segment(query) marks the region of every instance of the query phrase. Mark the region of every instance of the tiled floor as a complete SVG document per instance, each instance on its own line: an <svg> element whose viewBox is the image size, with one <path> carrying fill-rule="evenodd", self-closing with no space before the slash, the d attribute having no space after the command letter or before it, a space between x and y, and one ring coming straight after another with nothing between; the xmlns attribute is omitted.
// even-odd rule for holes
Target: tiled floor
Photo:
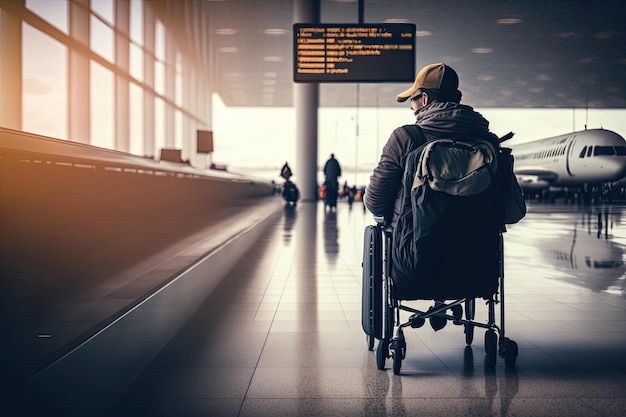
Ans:
<svg viewBox="0 0 626 417"><path fill-rule="evenodd" d="M112 410L110 416L522 416L623 416L626 408L626 303L623 259L626 225L622 225L622 207L608 207L606 217L599 216L601 236L596 236L598 210L564 206L530 206L526 220L510 227L505 239L507 336L520 344L516 370L507 370L500 358L494 371L484 371L483 333L477 330L473 345L466 347L462 328L451 324L436 333L428 326L406 332L408 352L400 376L376 368L374 352L368 351L360 321L363 226L372 222L359 204L352 209L341 202L336 213L327 213L321 204L302 203L271 229L217 289ZM477 302L477 318L486 317L486 307Z"/></svg>

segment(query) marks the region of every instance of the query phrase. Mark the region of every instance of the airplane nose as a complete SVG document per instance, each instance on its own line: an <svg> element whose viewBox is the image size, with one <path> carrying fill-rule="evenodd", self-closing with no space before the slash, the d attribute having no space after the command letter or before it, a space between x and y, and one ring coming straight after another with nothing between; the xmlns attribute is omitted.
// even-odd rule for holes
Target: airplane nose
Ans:
<svg viewBox="0 0 626 417"><path fill-rule="evenodd" d="M604 165L609 175L611 175L612 181L620 180L626 176L626 157L620 157L612 160L607 161Z"/></svg>

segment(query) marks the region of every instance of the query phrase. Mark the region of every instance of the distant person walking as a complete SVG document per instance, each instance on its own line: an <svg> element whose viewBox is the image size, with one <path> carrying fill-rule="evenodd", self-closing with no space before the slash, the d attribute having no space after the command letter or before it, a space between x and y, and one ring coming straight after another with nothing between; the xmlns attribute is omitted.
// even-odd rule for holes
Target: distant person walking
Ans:
<svg viewBox="0 0 626 417"><path fill-rule="evenodd" d="M337 188L338 186L338 179L341 175L341 167L337 159L336 160L333 152L330 157L325 164L323 172L328 182L333 182L331 181L337 182Z"/></svg>
<svg viewBox="0 0 626 417"><path fill-rule="evenodd" d="M287 207L295 207L300 196L299 191L297 187L289 178L293 175L292 171L287 162L286 161L281 170L280 175L285 181L283 188L282 195L287 203Z"/></svg>
<svg viewBox="0 0 626 417"><path fill-rule="evenodd" d="M289 180L290 178L293 174L291 168L289 167L287 162L285 162L285 163L281 169L280 174L281 177L286 180Z"/></svg>
<svg viewBox="0 0 626 417"><path fill-rule="evenodd" d="M341 175L341 167L333 153L325 164L323 171L325 176L324 187L326 196L324 197L325 206L330 207L331 211L336 205L339 187L338 179Z"/></svg>

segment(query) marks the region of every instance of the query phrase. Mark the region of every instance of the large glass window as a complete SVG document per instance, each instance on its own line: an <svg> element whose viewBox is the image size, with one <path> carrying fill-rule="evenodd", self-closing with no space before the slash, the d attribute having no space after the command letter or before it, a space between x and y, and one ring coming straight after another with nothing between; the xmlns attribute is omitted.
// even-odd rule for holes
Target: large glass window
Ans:
<svg viewBox="0 0 626 417"><path fill-rule="evenodd" d="M23 130L56 138L67 139L68 135L68 70L67 66L68 58L68 51L65 46L27 24L23 23L22 27L23 33L22 53L23 57L22 79L23 85Z"/></svg>
<svg viewBox="0 0 626 417"><path fill-rule="evenodd" d="M112 149L115 149L114 136L114 126L115 122L114 113L114 74L94 61L91 61L90 71L91 81L90 102L91 114L91 145Z"/></svg>
<svg viewBox="0 0 626 417"><path fill-rule="evenodd" d="M90 46L92 50L111 62L114 62L114 32L112 28L108 26L95 16L92 14L91 19Z"/></svg>
<svg viewBox="0 0 626 417"><path fill-rule="evenodd" d="M63 32L69 35L68 24L68 0L57 0L53 1L47 0L26 0L26 7Z"/></svg>
<svg viewBox="0 0 626 417"><path fill-rule="evenodd" d="M155 56L156 60L155 62L154 87L156 92L161 95L165 95L166 91L165 86L166 82L165 56L165 29L162 23L158 19L155 23Z"/></svg>
<svg viewBox="0 0 626 417"><path fill-rule="evenodd" d="M193 65L187 67L183 56L178 50L172 62L167 62L168 42L168 27L156 17L149 22L154 25L154 43L150 51L144 50L145 0L123 0L129 2L129 74L132 78L130 85L130 125L129 152L139 155L145 155L147 143L151 154L154 143L154 155L158 157L160 149L166 146L188 149L193 142L183 136L195 122L183 112L185 107L202 117L206 110L203 105L206 96L191 86L195 85L193 78L199 78ZM23 96L22 123L24 130L63 139L69 138L69 102L69 51L73 44L63 44L23 22L24 41L23 46ZM98 58L90 62L89 77L89 91L90 143L95 146L115 149L115 76ZM79 14L76 19L89 18L89 48L96 54L111 63L115 62L115 5L117 0L89 0L90 15ZM73 0L23 0L26 8L66 34L69 34L70 19L69 12ZM155 125L155 135L148 141L144 136L145 124L144 91L141 84L145 82L144 72L147 56L151 72L154 77L155 109L148 122ZM168 106L173 106L174 138L167 137L165 120ZM174 68L173 86L168 86L169 64ZM168 97L168 88L173 93ZM76 21L80 25L86 22ZM175 104L167 104L171 100Z"/></svg>
<svg viewBox="0 0 626 417"><path fill-rule="evenodd" d="M134 83L130 83L130 88L129 92L130 98L130 139L129 152L133 154L142 156L145 154L144 141L144 131L143 124L144 120L143 101L143 89Z"/></svg>
<svg viewBox="0 0 626 417"><path fill-rule="evenodd" d="M176 55L176 60L175 83L175 102L177 106L182 107L183 105L183 85L182 60L182 56L179 52Z"/></svg>
<svg viewBox="0 0 626 417"><path fill-rule="evenodd" d="M143 5L142 0L132 0L130 7L131 7L130 14L130 36L131 40L141 46L144 44L143 39Z"/></svg>
<svg viewBox="0 0 626 417"><path fill-rule="evenodd" d="M130 65L129 72L131 76L140 81L144 81L143 73L143 69L144 61L143 59L144 55L143 50L137 45L130 43Z"/></svg>
<svg viewBox="0 0 626 417"><path fill-rule="evenodd" d="M166 105L163 99L157 97L155 100L155 115L154 119L155 127L155 157L160 158L161 149L165 147L165 119L166 121L165 107Z"/></svg>
<svg viewBox="0 0 626 417"><path fill-rule="evenodd" d="M165 44L166 40L165 39L165 27L159 20L155 20L155 55L156 59L161 61L165 61L166 49Z"/></svg>
<svg viewBox="0 0 626 417"><path fill-rule="evenodd" d="M114 13L113 0L91 0L91 7L93 11L110 24L113 25L114 23Z"/></svg>
<svg viewBox="0 0 626 417"><path fill-rule="evenodd" d="M165 64L160 61L155 61L155 68L154 77L155 81L154 84L154 88L157 93L164 96L166 92L165 87L165 76L166 78L165 69Z"/></svg>
<svg viewBox="0 0 626 417"><path fill-rule="evenodd" d="M198 93L197 88L190 87L186 93L190 94L189 95L187 105L190 106L195 115L197 115L200 113L199 110L201 107L199 107ZM199 85L198 80L197 74L194 68L192 66L187 72L187 76L189 77L188 86L195 86Z"/></svg>
<svg viewBox="0 0 626 417"><path fill-rule="evenodd" d="M174 147L181 150L184 148L183 139L183 113L179 110L175 110L175 140Z"/></svg>

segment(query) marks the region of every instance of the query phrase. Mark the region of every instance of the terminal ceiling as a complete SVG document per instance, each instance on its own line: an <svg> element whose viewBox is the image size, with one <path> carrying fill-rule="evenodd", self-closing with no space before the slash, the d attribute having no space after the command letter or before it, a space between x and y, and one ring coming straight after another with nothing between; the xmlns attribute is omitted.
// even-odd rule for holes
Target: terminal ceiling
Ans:
<svg viewBox="0 0 626 417"><path fill-rule="evenodd" d="M364 0L363 23L384 23L403 22L416 24L416 68L435 62L445 62L457 70L464 102L475 107L592 108L626 108L626 8L621 0ZM293 106L293 73L292 46L293 2L289 0L206 0L204 9L209 15L209 44L213 61L213 86L228 106ZM408 87L410 83L376 83L320 83L320 105L324 107L397 106L394 95ZM354 0L321 0L321 23L358 23L358 2Z"/></svg>

